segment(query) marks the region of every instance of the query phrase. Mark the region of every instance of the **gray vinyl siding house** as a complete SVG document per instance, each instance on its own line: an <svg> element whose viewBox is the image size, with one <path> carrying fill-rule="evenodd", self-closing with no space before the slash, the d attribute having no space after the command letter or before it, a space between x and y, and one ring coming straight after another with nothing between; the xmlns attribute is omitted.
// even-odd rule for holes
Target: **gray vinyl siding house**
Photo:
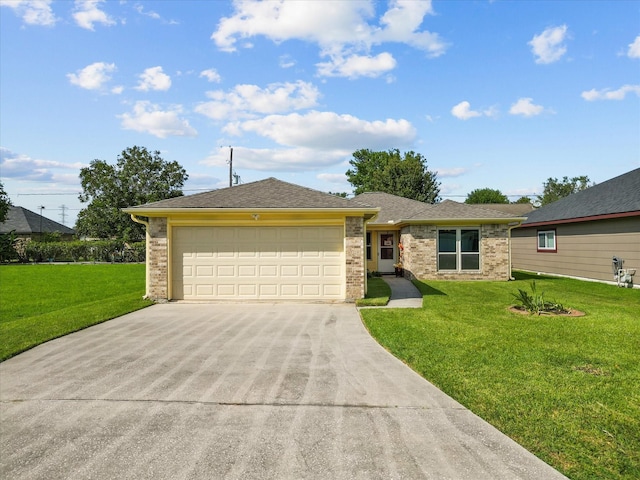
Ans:
<svg viewBox="0 0 640 480"><path fill-rule="evenodd" d="M602 281L615 281L611 262L614 256L624 260L624 268L636 268L639 272L634 279L635 283L640 283L640 172L639 168L545 206L529 214L527 220L519 227L512 231L512 264L514 269Z"/></svg>

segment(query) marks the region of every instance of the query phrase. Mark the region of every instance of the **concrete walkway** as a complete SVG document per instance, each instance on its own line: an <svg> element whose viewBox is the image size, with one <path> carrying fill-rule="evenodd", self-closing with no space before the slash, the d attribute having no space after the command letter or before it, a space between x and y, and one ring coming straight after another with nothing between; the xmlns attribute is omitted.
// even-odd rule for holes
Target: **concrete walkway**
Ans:
<svg viewBox="0 0 640 480"><path fill-rule="evenodd" d="M354 306L343 304L194 304L174 303L156 305L41 345L0 364L0 478L7 479L285 479L418 479L527 480L564 479L559 473L429 383L377 344L367 333Z"/></svg>
<svg viewBox="0 0 640 480"><path fill-rule="evenodd" d="M389 303L383 308L421 308L423 304L423 297L419 290L414 286L412 282L405 278L387 275L381 277L390 287L392 292Z"/></svg>

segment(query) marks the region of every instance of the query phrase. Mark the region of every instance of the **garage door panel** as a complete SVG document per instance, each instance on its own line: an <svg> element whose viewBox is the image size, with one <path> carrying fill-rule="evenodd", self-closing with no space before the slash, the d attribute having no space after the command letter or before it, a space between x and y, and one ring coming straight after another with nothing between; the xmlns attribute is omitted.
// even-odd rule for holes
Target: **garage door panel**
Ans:
<svg viewBox="0 0 640 480"><path fill-rule="evenodd" d="M212 265L197 265L196 268L196 276L199 277L212 277L214 272L214 269Z"/></svg>
<svg viewBox="0 0 640 480"><path fill-rule="evenodd" d="M233 284L220 283L216 285L216 297L236 297L236 286L237 285Z"/></svg>
<svg viewBox="0 0 640 480"><path fill-rule="evenodd" d="M196 287L196 295L201 296L209 296L213 294L214 290L214 286L211 284L198 284Z"/></svg>
<svg viewBox="0 0 640 480"><path fill-rule="evenodd" d="M257 270L257 266L253 265L240 265L238 268L238 276L241 277L256 277Z"/></svg>
<svg viewBox="0 0 640 480"><path fill-rule="evenodd" d="M235 267L232 265L218 265L216 269L217 277L234 277L236 276Z"/></svg>
<svg viewBox="0 0 640 480"><path fill-rule="evenodd" d="M320 285L312 284L308 285L302 285L302 295L308 297L320 297Z"/></svg>
<svg viewBox="0 0 640 480"><path fill-rule="evenodd" d="M322 268L322 275L326 277L337 277L341 276L342 272L342 270L339 266L331 265L324 265Z"/></svg>
<svg viewBox="0 0 640 480"><path fill-rule="evenodd" d="M299 276L299 266L297 265L282 265L281 268L280 272L282 277L295 277Z"/></svg>
<svg viewBox="0 0 640 480"><path fill-rule="evenodd" d="M172 298L202 299L344 299L344 272L343 227L173 227L173 271L182 273L174 276L172 288Z"/></svg>
<svg viewBox="0 0 640 480"><path fill-rule="evenodd" d="M311 277L319 277L320 275L320 271L321 267L318 265L303 265L302 268L302 277L306 278Z"/></svg>

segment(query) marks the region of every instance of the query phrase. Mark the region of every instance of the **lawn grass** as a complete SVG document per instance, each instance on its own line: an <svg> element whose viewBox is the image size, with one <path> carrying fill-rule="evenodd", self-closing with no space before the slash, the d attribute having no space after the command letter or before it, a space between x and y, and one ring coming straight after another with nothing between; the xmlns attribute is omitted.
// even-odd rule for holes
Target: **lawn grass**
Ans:
<svg viewBox="0 0 640 480"><path fill-rule="evenodd" d="M150 305L151 301L143 300L145 279L145 265L137 264L40 264L36 265L0 265L0 362L46 341Z"/></svg>
<svg viewBox="0 0 640 480"><path fill-rule="evenodd" d="M364 299L356 299L356 305L360 307L365 306L384 306L388 304L391 294L391 290L388 284L380 277L367 278L367 293Z"/></svg>
<svg viewBox="0 0 640 480"><path fill-rule="evenodd" d="M455 282L437 281L415 282L425 297L425 309L406 309L362 310L361 314L368 329L380 343L435 385L541 458L572 479L640 479L640 290L562 278L550 278L519 273L514 282ZM585 312L585 317L524 316L507 311L518 288L528 290L533 279L546 298Z"/></svg>

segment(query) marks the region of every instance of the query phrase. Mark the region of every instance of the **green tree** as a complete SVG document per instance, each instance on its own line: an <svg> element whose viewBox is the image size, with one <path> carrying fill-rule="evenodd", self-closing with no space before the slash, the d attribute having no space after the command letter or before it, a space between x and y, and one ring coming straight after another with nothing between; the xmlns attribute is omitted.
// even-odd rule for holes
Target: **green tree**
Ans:
<svg viewBox="0 0 640 480"><path fill-rule="evenodd" d="M510 203L519 204L531 204L533 203L531 199L527 196L522 196L517 200Z"/></svg>
<svg viewBox="0 0 640 480"><path fill-rule="evenodd" d="M588 176L582 176L574 177L570 179L566 176L560 181L556 178L549 177L547 181L543 183L543 194L538 196L538 200L541 206L554 202L571 194L584 190L589 187L595 185L595 183L590 183Z"/></svg>
<svg viewBox="0 0 640 480"><path fill-rule="evenodd" d="M12 205L10 199L6 193L3 185L0 181L0 223L3 223L6 219L10 206Z"/></svg>
<svg viewBox="0 0 640 480"><path fill-rule="evenodd" d="M83 191L79 196L80 202L89 203L87 207L80 211L76 225L76 230L79 235L101 238L121 238L127 241L138 241L144 237L144 227L132 221L129 215L122 212L123 208L152 202L183 195L182 188L188 176L184 168L176 161L169 162L162 159L159 151L149 152L146 148L135 146L125 149L117 159L117 165L112 165L103 160L95 160L87 167L81 169L80 178Z"/></svg>
<svg viewBox="0 0 640 480"><path fill-rule="evenodd" d="M439 200L440 186L436 173L428 170L426 158L420 154L412 151L406 152L402 155L398 149L376 152L366 149L362 149L353 153L353 159L349 161L352 168L346 172L348 181L354 186L355 195L366 192L384 192L428 203L435 203Z"/></svg>
<svg viewBox="0 0 640 480"><path fill-rule="evenodd" d="M508 197L501 192L500 190L488 188L484 188L480 189L476 189L469 193L465 199L465 203L470 204L508 204L509 202Z"/></svg>

